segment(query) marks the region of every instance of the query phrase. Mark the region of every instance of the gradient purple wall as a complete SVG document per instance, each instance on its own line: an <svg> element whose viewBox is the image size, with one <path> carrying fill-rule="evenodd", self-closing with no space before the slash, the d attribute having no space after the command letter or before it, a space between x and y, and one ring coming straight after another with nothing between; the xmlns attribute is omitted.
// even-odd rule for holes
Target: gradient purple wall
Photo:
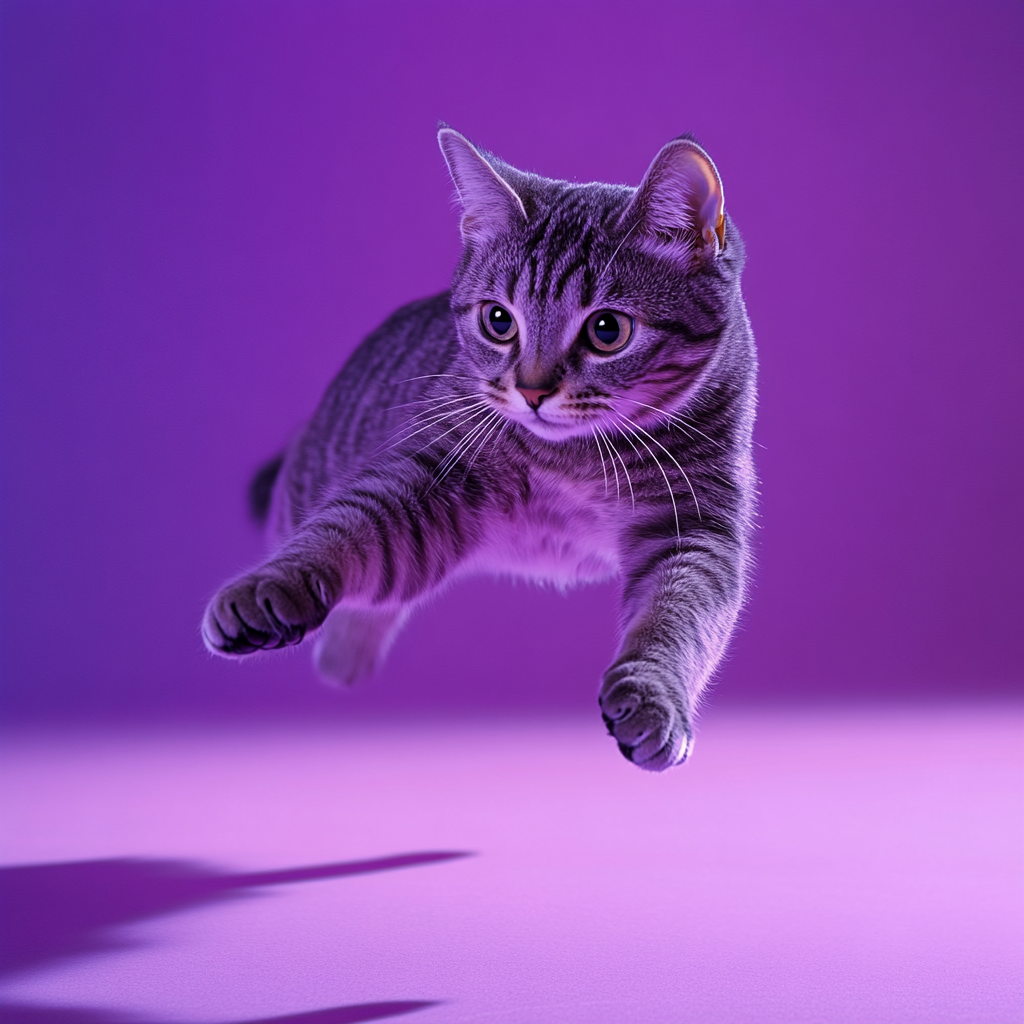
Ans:
<svg viewBox="0 0 1024 1024"><path fill-rule="evenodd" d="M6 0L2 8L3 284L3 687L9 714L219 712L589 706L611 645L614 599L610 587L561 596L483 581L456 590L413 623L381 680L348 700L315 686L304 651L238 667L209 659L199 646L197 619L211 589L261 551L241 498L249 474L307 416L342 359L397 304L444 288L457 253L456 218L433 127L440 117L517 165L556 177L637 182L660 145L691 129L715 157L750 254L745 289L763 360L758 457L763 486L758 583L715 699L1004 692L1019 686L1022 674L1022 202L1024 171L1024 7L1016 0L955 3L543 3L61 2Z"/></svg>

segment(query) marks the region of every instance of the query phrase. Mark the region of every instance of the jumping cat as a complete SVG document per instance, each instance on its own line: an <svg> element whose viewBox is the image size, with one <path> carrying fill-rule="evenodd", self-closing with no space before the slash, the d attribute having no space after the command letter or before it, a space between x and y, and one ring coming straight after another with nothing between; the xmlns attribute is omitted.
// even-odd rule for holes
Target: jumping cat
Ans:
<svg viewBox="0 0 1024 1024"><path fill-rule="evenodd" d="M224 586L208 605L201 631L208 650L229 657L298 643L315 630L314 659L322 675L347 683L372 672L413 608L453 578L486 572L551 582L563 588L618 576L622 582L619 653L603 677L598 700L605 723L625 757L646 770L662 770L687 759L698 698L723 654L741 607L749 565L755 482L751 451L757 357L740 287L744 246L724 207L723 183L711 158L689 135L676 138L658 153L639 187L558 181L519 171L443 126L438 139L460 201L463 250L449 292L405 305L362 343L330 386L307 428L254 480L253 497L265 515L272 556Z"/></svg>

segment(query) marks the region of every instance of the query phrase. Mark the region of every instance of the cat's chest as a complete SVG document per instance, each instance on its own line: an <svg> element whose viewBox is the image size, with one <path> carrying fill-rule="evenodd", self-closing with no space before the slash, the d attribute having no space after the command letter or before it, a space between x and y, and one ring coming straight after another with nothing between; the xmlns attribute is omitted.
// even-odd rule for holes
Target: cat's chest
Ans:
<svg viewBox="0 0 1024 1024"><path fill-rule="evenodd" d="M566 587L606 579L617 573L619 567L615 507L600 500L591 487L583 487L556 474L537 471L531 474L530 499L517 506L510 516L494 523L481 553L487 569Z"/></svg>

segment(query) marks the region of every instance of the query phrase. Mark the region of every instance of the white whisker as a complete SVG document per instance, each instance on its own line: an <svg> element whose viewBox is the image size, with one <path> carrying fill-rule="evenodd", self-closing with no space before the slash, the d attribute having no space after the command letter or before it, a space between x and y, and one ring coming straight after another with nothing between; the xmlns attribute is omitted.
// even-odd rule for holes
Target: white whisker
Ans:
<svg viewBox="0 0 1024 1024"><path fill-rule="evenodd" d="M603 451L594 429L592 426L591 432L600 457L604 486L604 493L606 498L608 496L609 486L608 476Z"/></svg>
<svg viewBox="0 0 1024 1024"><path fill-rule="evenodd" d="M391 450L451 416L481 408L489 408L489 403L482 400L475 404L437 414L423 425L395 441L384 449L378 448L377 452ZM395 433L400 433L404 430L408 430L412 424L408 424ZM455 429L466 420L462 420L451 429ZM439 436L444 437L450 430ZM436 437L431 443L440 439Z"/></svg>
<svg viewBox="0 0 1024 1024"><path fill-rule="evenodd" d="M699 435L720 448L727 450L722 443L702 432L691 424L678 413L670 413L654 406L625 396L617 395L613 397L619 400L624 400L651 410L666 418L675 425Z"/></svg>
<svg viewBox="0 0 1024 1024"><path fill-rule="evenodd" d="M616 488L616 499L618 502L621 498L619 477L615 459L609 449L609 460L613 471ZM600 438L604 438L604 435L600 428L595 426L594 429ZM605 438L605 444L607 444L607 438Z"/></svg>
<svg viewBox="0 0 1024 1024"><path fill-rule="evenodd" d="M471 427L460 437L456 439L451 449L438 463L438 468L442 468L476 436L478 432L491 422L497 412L490 409L482 418L478 417Z"/></svg>
<svg viewBox="0 0 1024 1024"><path fill-rule="evenodd" d="M461 456L500 413L493 411L479 423L475 424L467 434L456 443L448 454L438 465L435 470L435 478L431 485L431 489L439 485L456 466ZM445 466L443 473L438 477L436 472Z"/></svg>
<svg viewBox="0 0 1024 1024"><path fill-rule="evenodd" d="M465 393L451 397L443 402L437 402L440 396L420 399L388 407L382 411L393 411L418 405L430 405L436 408L456 402L460 400L475 397L483 397L482 393L474 392L472 393Z"/></svg>
<svg viewBox="0 0 1024 1024"><path fill-rule="evenodd" d="M631 435L636 437L648 452L661 473L666 484L673 510L677 537L677 540L681 540L681 535L677 505L673 491L668 477L662 465L653 452L640 436L626 427L623 432L623 434L640 456L640 453L633 443Z"/></svg>
<svg viewBox="0 0 1024 1024"><path fill-rule="evenodd" d="M416 454L420 454L441 440L449 434L455 431L465 424L479 419L487 414L490 408L486 403L480 403L485 407L473 411L437 437L431 439L428 443L418 450Z"/></svg>
<svg viewBox="0 0 1024 1024"><path fill-rule="evenodd" d="M605 274L609 269L620 250L634 230L639 226L642 218L638 218L622 238L614 250L612 255L600 273L597 278L597 283L600 283Z"/></svg>
<svg viewBox="0 0 1024 1024"><path fill-rule="evenodd" d="M689 477L683 468L668 449L649 433L623 414L619 414L620 417L641 433L645 435L655 444L664 451L672 461L681 474L689 489L695 504L698 520L702 519L698 500Z"/></svg>
<svg viewBox="0 0 1024 1024"><path fill-rule="evenodd" d="M442 410L435 408L423 410L410 418L402 429L411 429L450 415L457 414L464 408L469 408L476 402L487 402L484 395L472 395L454 402L444 403L452 407Z"/></svg>
<svg viewBox="0 0 1024 1024"><path fill-rule="evenodd" d="M477 458L481 453L484 447L495 430L501 426L501 422L494 422L490 428L480 441L466 466L466 475L468 475ZM505 419L505 426L509 422Z"/></svg>
<svg viewBox="0 0 1024 1024"><path fill-rule="evenodd" d="M393 432L389 436L375 452L381 451L388 442L398 438L387 450L401 443L399 436L410 430L408 437L414 436L414 428L420 427L424 428L451 415L456 414L463 410L456 408L450 408L444 411L439 412L433 409L418 413ZM466 402L476 399L483 402L483 395L466 396Z"/></svg>
<svg viewBox="0 0 1024 1024"><path fill-rule="evenodd" d="M632 509L635 511L635 497L627 467L622 456L614 446L608 436L598 428L599 431L604 439L606 444L614 455L617 456L622 467L630 492Z"/></svg>
<svg viewBox="0 0 1024 1024"><path fill-rule="evenodd" d="M481 383L488 383L484 378L455 374L440 373L442 374L429 374L417 376L394 382L397 384L405 383L435 378L448 378L466 380L472 380Z"/></svg>

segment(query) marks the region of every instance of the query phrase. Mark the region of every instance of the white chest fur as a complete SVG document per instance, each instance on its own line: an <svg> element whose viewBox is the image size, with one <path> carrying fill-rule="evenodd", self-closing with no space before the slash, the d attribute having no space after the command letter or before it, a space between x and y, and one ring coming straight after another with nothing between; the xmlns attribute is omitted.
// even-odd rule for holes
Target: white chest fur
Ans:
<svg viewBox="0 0 1024 1024"><path fill-rule="evenodd" d="M502 575L511 575L564 588L606 579L617 574L619 567L617 539L617 517L628 512L628 506L603 500L603 488L583 488L554 474L534 470L531 475L531 498L510 517L494 522L473 564L474 569Z"/></svg>

